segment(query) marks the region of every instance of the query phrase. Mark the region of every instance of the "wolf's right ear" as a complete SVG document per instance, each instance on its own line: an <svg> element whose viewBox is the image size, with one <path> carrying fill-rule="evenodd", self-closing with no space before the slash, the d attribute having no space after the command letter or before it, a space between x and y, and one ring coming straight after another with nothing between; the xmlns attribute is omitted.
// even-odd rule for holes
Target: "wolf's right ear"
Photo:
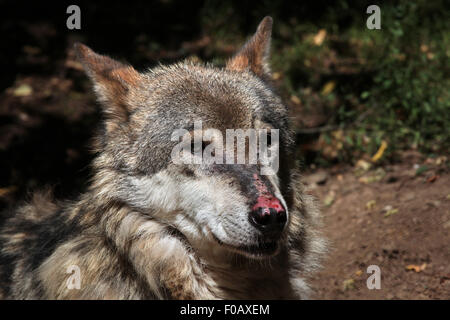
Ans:
<svg viewBox="0 0 450 320"><path fill-rule="evenodd" d="M128 94L131 88L137 86L142 76L132 67L105 56L96 53L88 47L77 42L74 47L78 60L81 62L87 74L94 83L94 88L99 99L103 105L106 115L112 118L124 121L128 120L128 116L131 107L127 102Z"/></svg>
<svg viewBox="0 0 450 320"><path fill-rule="evenodd" d="M243 71L250 70L258 76L265 78L270 76L270 69L269 65L270 49L272 27L273 21L271 17L267 16L260 23L255 34L247 42L227 64L225 69L237 71Z"/></svg>

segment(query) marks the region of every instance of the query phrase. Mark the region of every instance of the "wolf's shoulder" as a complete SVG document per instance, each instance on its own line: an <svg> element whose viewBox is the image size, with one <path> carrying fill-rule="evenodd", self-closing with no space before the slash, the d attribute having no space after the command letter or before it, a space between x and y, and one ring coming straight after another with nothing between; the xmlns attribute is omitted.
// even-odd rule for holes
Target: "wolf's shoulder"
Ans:
<svg viewBox="0 0 450 320"><path fill-rule="evenodd" d="M68 215L69 215L63 204L55 201L52 197L50 192L35 192L30 201L17 207L9 213L9 217L4 222L0 229L0 283L3 289L3 295L7 296L8 288L13 276L19 270L24 274L29 273L36 269L49 256L50 256L57 246L78 231L75 224L69 224Z"/></svg>

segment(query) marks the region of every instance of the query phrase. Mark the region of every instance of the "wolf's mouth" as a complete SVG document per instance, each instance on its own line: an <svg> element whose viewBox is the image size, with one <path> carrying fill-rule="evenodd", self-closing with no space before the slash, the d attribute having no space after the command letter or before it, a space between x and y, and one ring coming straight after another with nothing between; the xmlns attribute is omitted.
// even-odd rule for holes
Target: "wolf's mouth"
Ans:
<svg viewBox="0 0 450 320"><path fill-rule="evenodd" d="M265 258L273 256L277 254L279 250L279 245L278 241L266 242L260 242L256 244L252 245L246 245L238 246L232 245L225 243L219 239L213 233L212 235L216 242L230 250L241 254L251 258Z"/></svg>

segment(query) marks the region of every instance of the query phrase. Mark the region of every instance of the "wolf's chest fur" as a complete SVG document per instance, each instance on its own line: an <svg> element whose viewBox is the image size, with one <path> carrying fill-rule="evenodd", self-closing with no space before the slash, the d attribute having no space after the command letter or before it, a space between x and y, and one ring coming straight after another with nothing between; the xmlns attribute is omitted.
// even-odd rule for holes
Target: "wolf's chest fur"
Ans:
<svg viewBox="0 0 450 320"><path fill-rule="evenodd" d="M292 160L293 141L286 108L271 88L268 61L272 20L265 17L254 35L223 69L186 62L141 73L128 66L96 53L80 44L76 50L94 86L105 115L102 133L96 141L98 155L93 164L94 176L87 192L77 202L57 204L43 194L36 194L30 204L21 207L0 231L0 298L83 299L261 299L305 298L308 292L304 279L315 267L324 246L318 232L319 215L311 197L305 194ZM230 153L234 156L234 147L227 144L223 146L218 138L229 129L256 130L273 133L270 140L270 155L277 154L277 166L269 168L263 162L230 164L221 161ZM210 139L197 148L203 151L214 150L215 162L173 162L173 149L184 144L172 138L180 129L189 137L199 134ZM180 154L181 159L194 156L183 148ZM260 173L262 168L267 169L268 175ZM201 128L194 126L198 122L203 123Z"/></svg>

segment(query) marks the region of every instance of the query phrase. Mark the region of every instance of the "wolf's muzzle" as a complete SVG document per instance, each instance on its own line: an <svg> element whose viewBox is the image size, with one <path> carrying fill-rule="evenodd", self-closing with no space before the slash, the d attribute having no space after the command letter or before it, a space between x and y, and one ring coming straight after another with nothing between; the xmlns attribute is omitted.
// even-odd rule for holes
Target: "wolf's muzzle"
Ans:
<svg viewBox="0 0 450 320"><path fill-rule="evenodd" d="M250 212L250 223L266 235L271 236L278 236L282 232L287 220L286 212L279 199L274 197L260 196Z"/></svg>

